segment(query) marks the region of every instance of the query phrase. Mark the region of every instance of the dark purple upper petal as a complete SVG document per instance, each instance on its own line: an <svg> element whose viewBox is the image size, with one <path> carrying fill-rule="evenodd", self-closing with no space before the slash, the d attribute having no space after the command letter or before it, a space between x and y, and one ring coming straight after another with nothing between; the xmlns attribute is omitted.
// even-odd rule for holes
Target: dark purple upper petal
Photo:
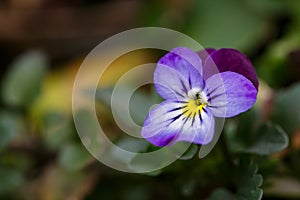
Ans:
<svg viewBox="0 0 300 200"><path fill-rule="evenodd" d="M202 61L202 63L204 63L206 59L212 52L217 51L213 48L207 48L198 52L197 53L200 58Z"/></svg>
<svg viewBox="0 0 300 200"><path fill-rule="evenodd" d="M238 51L234 49L227 48L223 48L212 52L209 57L207 57L204 63L203 71L203 75L204 79L206 79L212 75L218 73L228 71L235 72L242 75L248 79L252 82L256 89L258 89L258 81L255 69L252 64L251 62L245 55Z"/></svg>

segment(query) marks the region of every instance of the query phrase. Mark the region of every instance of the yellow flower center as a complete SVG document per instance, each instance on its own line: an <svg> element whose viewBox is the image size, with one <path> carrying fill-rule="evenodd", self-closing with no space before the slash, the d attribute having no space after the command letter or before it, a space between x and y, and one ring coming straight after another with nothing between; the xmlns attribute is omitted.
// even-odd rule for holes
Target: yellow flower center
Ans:
<svg viewBox="0 0 300 200"><path fill-rule="evenodd" d="M184 116L188 118L193 117L198 114L200 114L207 105L207 103L202 101L200 94L197 93L194 98L194 99L189 100L186 104L186 106L182 109Z"/></svg>

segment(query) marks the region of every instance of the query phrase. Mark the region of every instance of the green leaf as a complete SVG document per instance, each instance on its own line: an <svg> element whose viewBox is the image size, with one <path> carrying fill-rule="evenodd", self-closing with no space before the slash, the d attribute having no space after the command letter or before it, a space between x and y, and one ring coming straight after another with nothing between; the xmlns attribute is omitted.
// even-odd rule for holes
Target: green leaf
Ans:
<svg viewBox="0 0 300 200"><path fill-rule="evenodd" d="M187 147L184 144L184 142L180 142L176 144L172 150L176 154L178 154L178 159L181 160L188 160L192 158L197 154L199 150L199 146L195 144L190 144L187 150L183 153L182 149L184 149Z"/></svg>
<svg viewBox="0 0 300 200"><path fill-rule="evenodd" d="M102 151L103 151L105 147L105 143L99 132L99 124L98 119L94 117L94 114L90 111L85 109L81 109L77 111L76 111L74 115L73 115L75 120L77 132L82 142L88 149L92 154L93 155L100 155Z"/></svg>
<svg viewBox="0 0 300 200"><path fill-rule="evenodd" d="M23 106L30 105L34 101L38 94L40 89L41 83L46 72L47 66L47 62L45 56L41 52L35 51L31 51L33 52L28 52L19 57L12 65L10 68L10 70L4 79L1 90L1 94L4 102L9 105L16 106Z"/></svg>
<svg viewBox="0 0 300 200"><path fill-rule="evenodd" d="M249 0L245 0L242 2L246 4L248 8L253 10L261 15L268 16L272 16L280 14L282 14L289 11L287 6L287 1L277 0L276 1L272 0L263 0L257 1Z"/></svg>
<svg viewBox="0 0 300 200"><path fill-rule="evenodd" d="M281 127L272 125L273 124L264 124L258 131L256 135L257 135L257 139L256 139L255 143L250 146L249 146L244 150L245 152L254 153L261 155L270 155L274 153L278 152L284 149L288 146L289 140L287 135L283 130Z"/></svg>
<svg viewBox="0 0 300 200"><path fill-rule="evenodd" d="M214 190L207 200L233 200L237 199L231 192L226 189L222 188L216 188L218 189Z"/></svg>
<svg viewBox="0 0 300 200"><path fill-rule="evenodd" d="M237 194L239 198L237 199L254 200L258 200L262 198L263 193L262 189L259 188L261 185L263 181L263 177L259 174L257 174L258 170L258 168L257 164L245 162L244 164L244 162L240 164L240 166L239 171L236 176L236 184L238 187Z"/></svg>
<svg viewBox="0 0 300 200"><path fill-rule="evenodd" d="M224 131L232 152L238 152L242 151L245 147L246 146L251 145L256 139L257 138L255 132L256 134L257 129L261 126L262 121L261 117L256 109L252 109L249 111L241 114L237 117L232 119L229 119L226 123L224 129Z"/></svg>
<svg viewBox="0 0 300 200"><path fill-rule="evenodd" d="M299 102L300 96L300 84L297 84L284 91L279 92L275 99L274 105L273 107L272 118L274 122L280 124L285 131L290 135L294 134L300 127L300 106Z"/></svg>
<svg viewBox="0 0 300 200"><path fill-rule="evenodd" d="M7 193L14 192L22 183L24 181L23 178L21 171L13 169L7 168L9 167L0 166L0 195L6 194Z"/></svg>
<svg viewBox="0 0 300 200"><path fill-rule="evenodd" d="M23 121L21 117L15 114L6 112L0 112L0 151L2 150L14 140L18 135L19 134L24 131L24 125Z"/></svg>
<svg viewBox="0 0 300 200"><path fill-rule="evenodd" d="M151 106L160 102L160 100L154 91L152 94L148 94L142 91L138 90L133 93L130 97L130 98L129 102L122 102L126 97L127 99L126 95L130 92L130 88L128 88L124 86L124 88L122 88L122 93L119 94L118 101L120 101L118 105L119 107L118 109L120 113L126 113L125 109L129 109L129 110L131 117L137 124L142 125L146 117ZM96 93L96 99L100 102L104 104L106 106L110 108L111 106L111 100L113 89L112 87L109 87L105 88L99 88ZM123 122L124 123L130 124L132 122L126 117L122 117L122 115L120 114L120 118ZM124 106L128 106L130 108L128 108ZM125 104L128 103L127 105Z"/></svg>
<svg viewBox="0 0 300 200"><path fill-rule="evenodd" d="M228 143L232 152L236 152L238 153L242 152L247 153L253 153L261 155L269 155L280 151L287 147L289 140L287 135L280 126L269 123L262 123L262 117L256 109L252 109L251 111L244 113L238 117L233 120L229 120L225 128L225 132L229 142ZM233 126L233 128L230 127Z"/></svg>
<svg viewBox="0 0 300 200"><path fill-rule="evenodd" d="M109 145L105 152L105 157L109 158L112 162L112 159L119 166L124 166L124 169L129 168L131 169L131 163L137 155L138 155L146 150L149 145L149 144L145 139L124 136L124 137L120 138L115 144L116 145Z"/></svg>
<svg viewBox="0 0 300 200"><path fill-rule="evenodd" d="M204 0L200 1L196 1L192 11L191 12L192 14L189 19L186 33L197 41L198 41L205 47L223 48L224 47L241 48L246 49L252 46L253 42L258 40L258 38L262 36L260 30L265 27L266 19L262 16L255 14L246 6L241 1L233 0L224 1L222 0L217 0L213 1L209 0Z"/></svg>
<svg viewBox="0 0 300 200"><path fill-rule="evenodd" d="M297 23L298 26L297 27L299 31L300 19L300 2L298 1L286 1L286 2L289 7L289 11L292 16L293 20ZM293 28L294 30L294 27Z"/></svg>
<svg viewBox="0 0 300 200"><path fill-rule="evenodd" d="M43 142L50 148L55 149L59 148L65 143L70 142L73 131L73 127L71 125L70 121L66 116L61 113L57 112L49 112L44 115L43 118L42 128L41 133L42 131Z"/></svg>
<svg viewBox="0 0 300 200"><path fill-rule="evenodd" d="M261 175L257 174L258 170L258 168L257 164L253 163L251 163L248 159L246 160L241 160L232 170L232 176L234 180L234 184L236 188L237 193L232 193L232 192L224 188L218 188L212 193L208 199L209 200L217 200L221 199L230 200L258 200L262 199L263 191L259 187L261 186L263 179Z"/></svg>
<svg viewBox="0 0 300 200"><path fill-rule="evenodd" d="M266 52L259 61L254 65L259 66L257 72L259 77L268 83L271 87L278 88L288 85L293 81L294 77L294 71L291 67L288 60L290 52L298 48L300 44L299 32L295 32L287 35L283 38L270 45Z"/></svg>
<svg viewBox="0 0 300 200"><path fill-rule="evenodd" d="M136 152L136 153L145 151L148 147L150 144L150 143L143 139L131 137L124 137L122 138L116 142L116 145L121 148L125 150L125 151Z"/></svg>
<svg viewBox="0 0 300 200"><path fill-rule="evenodd" d="M93 159L91 156L84 147L83 145L75 144L65 146L60 153L59 157L59 161L60 165L64 167L66 169L72 171L81 169L88 165Z"/></svg>
<svg viewBox="0 0 300 200"><path fill-rule="evenodd" d="M96 97L95 95L96 100L100 102L106 106L106 107L110 108L111 106L111 98L113 90L113 87L105 87L101 88L98 88L96 91Z"/></svg>
<svg viewBox="0 0 300 200"><path fill-rule="evenodd" d="M131 115L134 121L140 125L143 125L143 123L149 111L153 105L160 103L160 101L155 94L158 94L155 91L151 94L146 94L145 92L137 90L132 96L130 100L129 107L129 109L131 113Z"/></svg>

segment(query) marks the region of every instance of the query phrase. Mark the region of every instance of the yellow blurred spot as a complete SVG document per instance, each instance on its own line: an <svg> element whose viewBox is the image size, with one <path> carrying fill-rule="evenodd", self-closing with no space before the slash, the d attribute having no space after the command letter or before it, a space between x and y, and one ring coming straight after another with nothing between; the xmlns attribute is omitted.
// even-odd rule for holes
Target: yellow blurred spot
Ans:
<svg viewBox="0 0 300 200"><path fill-rule="evenodd" d="M64 113L67 115L71 116L72 108L72 93L74 81L78 70L83 60L80 58L69 63L59 69L53 70L47 75L41 87L41 93L37 100L33 104L30 110L30 114L32 119L37 122L41 120L45 113L54 111ZM108 66L103 66L101 61L106 55L102 55L94 59L91 63L97 67L91 67L85 77L80 84L81 85L89 87L93 82L90 78L95 72L97 68L101 68L105 69L105 70L101 77L97 77L99 78L98 85L105 86L113 86L120 77L130 69L142 64L149 63L155 63L158 58L153 58L153 51L147 50L137 50L121 56L113 62ZM141 74L141 77L145 76L149 76L149 74ZM109 53L107 51L107 56Z"/></svg>

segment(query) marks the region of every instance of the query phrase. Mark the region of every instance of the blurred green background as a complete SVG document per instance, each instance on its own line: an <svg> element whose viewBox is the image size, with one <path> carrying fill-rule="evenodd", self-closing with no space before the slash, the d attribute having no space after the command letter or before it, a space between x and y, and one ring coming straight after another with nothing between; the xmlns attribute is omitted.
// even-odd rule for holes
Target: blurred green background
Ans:
<svg viewBox="0 0 300 200"><path fill-rule="evenodd" d="M300 199L300 0L294 0L165 0L85 0L2 0L0 4L0 62L1 66L0 133L0 199L8 200L13 199L47 200L112 199L137 200L160 199L261 199L263 194L263 199ZM108 37L125 30L144 26L154 26L170 28L189 35L205 47L222 48L236 48L249 56L257 70L260 81L258 100L254 108L242 115L226 121L223 140L218 143L210 154L202 160L197 157L198 146L194 145L177 161L166 168L154 173L141 175L119 172L103 165L92 157L84 148L76 132L72 119L71 102L73 82L77 71L84 58L95 46ZM166 52L147 49L132 52L122 56L109 66L100 81L101 85L96 97L98 114L109 138L117 144L132 147L135 141L127 138L114 123L108 103L110 89L119 77L131 68L144 63L155 62ZM133 98L132 115L137 123L142 123L153 100L149 95L157 101L152 86L139 89ZM135 150L142 152L157 149L146 142L143 147ZM86 124L87 132L94 125Z"/></svg>

